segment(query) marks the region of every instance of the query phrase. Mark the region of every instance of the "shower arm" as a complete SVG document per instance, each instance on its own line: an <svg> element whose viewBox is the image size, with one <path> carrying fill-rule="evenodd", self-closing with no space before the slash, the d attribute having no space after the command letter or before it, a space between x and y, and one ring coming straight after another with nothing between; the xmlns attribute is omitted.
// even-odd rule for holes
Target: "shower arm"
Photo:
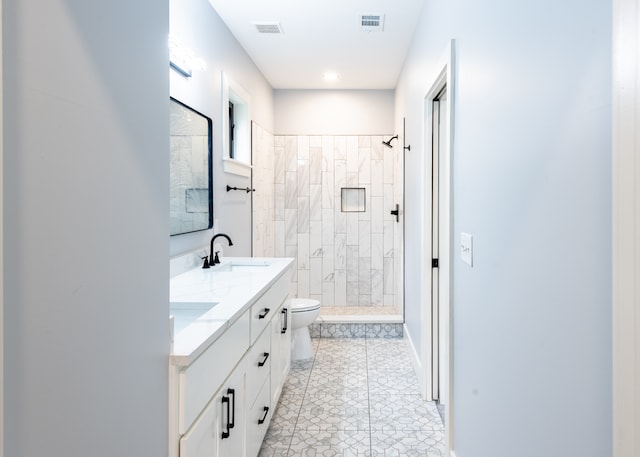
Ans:
<svg viewBox="0 0 640 457"><path fill-rule="evenodd" d="M389 148L391 148L393 147L391 143L394 139L398 139L398 135L396 134L387 141L382 140L382 144Z"/></svg>

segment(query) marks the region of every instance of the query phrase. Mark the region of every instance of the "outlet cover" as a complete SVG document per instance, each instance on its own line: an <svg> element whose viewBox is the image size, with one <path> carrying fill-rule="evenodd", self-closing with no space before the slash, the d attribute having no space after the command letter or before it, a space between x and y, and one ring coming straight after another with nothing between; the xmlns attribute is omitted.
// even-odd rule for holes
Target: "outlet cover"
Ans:
<svg viewBox="0 0 640 457"><path fill-rule="evenodd" d="M471 267L473 267L473 239L472 235L462 232L461 233L461 243L460 241L461 257L462 261L469 265Z"/></svg>

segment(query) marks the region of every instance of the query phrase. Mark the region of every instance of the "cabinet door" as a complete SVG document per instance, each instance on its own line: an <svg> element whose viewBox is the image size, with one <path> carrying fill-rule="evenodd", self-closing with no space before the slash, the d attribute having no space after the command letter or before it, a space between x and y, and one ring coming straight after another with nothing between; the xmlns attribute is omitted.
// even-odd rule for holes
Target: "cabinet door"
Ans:
<svg viewBox="0 0 640 457"><path fill-rule="evenodd" d="M291 353L291 314L287 305L287 300L284 304L278 311L278 314L272 319L272 333L271 340L273 357L271 371L271 393L272 399L271 404L275 406L279 398L282 388L290 367Z"/></svg>
<svg viewBox="0 0 640 457"><path fill-rule="evenodd" d="M246 428L245 381L245 367L243 362L236 369L229 379L225 386L214 400L219 406L220 412L218 423L218 446L216 456L223 457L245 457Z"/></svg>
<svg viewBox="0 0 640 457"><path fill-rule="evenodd" d="M244 394L245 370L243 364L240 364L225 384L215 395L192 426L180 440L180 457L244 457L246 433Z"/></svg>
<svg viewBox="0 0 640 457"><path fill-rule="evenodd" d="M291 356L291 340L292 336L291 321L291 314L288 299L284 304L281 314L283 321L283 329L281 332L281 341L282 349L281 353L282 357L281 372L283 384L290 370Z"/></svg>
<svg viewBox="0 0 640 457"><path fill-rule="evenodd" d="M179 453L180 457L218 457L219 426L221 410L219 398L214 398L206 407L199 418L194 423L187 433L180 438L179 445Z"/></svg>

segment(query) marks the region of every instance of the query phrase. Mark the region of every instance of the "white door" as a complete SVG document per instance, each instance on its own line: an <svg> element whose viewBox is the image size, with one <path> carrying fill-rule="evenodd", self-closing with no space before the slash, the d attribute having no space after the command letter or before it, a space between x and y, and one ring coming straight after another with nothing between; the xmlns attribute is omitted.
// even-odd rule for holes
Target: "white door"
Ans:
<svg viewBox="0 0 640 457"><path fill-rule="evenodd" d="M445 85L431 102L432 136L432 171L431 184L432 188L431 221L431 250L432 254L431 273L431 363L431 374L432 398L444 405L446 396L446 388L447 382L446 375L448 370L441 365L446 361L447 341L447 329L448 303L446 303L447 296L441 295L440 252L446 249L446 238L439 236L443 232L444 214L444 205L441 204L443 192L443 169L440 158L444 155L447 147L447 127L446 123L448 106L447 89Z"/></svg>

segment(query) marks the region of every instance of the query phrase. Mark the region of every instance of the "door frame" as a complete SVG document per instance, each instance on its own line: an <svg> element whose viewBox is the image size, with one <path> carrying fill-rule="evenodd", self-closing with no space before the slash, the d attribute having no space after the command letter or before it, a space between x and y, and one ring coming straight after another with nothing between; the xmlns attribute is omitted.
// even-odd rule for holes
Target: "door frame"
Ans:
<svg viewBox="0 0 640 457"><path fill-rule="evenodd" d="M0 457L4 456L4 347L3 343L4 339L4 303L3 299L4 295L3 286L4 269L3 262L3 242L3 171L3 108L4 104L3 97L3 70L2 63L3 59L2 22L3 21L2 10L3 2L0 0Z"/></svg>
<svg viewBox="0 0 640 457"><path fill-rule="evenodd" d="M445 359L440 361L440 366L446 375L446 384L439 387L446 390L445 413L445 433L447 452L453 453L453 423L452 419L453 409L453 325L452 312L453 306L452 281L453 277L452 262L452 226L452 172L451 168L454 146L455 90L454 82L455 70L455 42L452 38L448 44L441 59L435 69L435 75L425 93L423 107L423 124L424 128L423 145L424 157L422 182L424 195L422 242L423 249L422 270L425 277L425 284L422 290L422 302L425 307L422 314L421 348L423 373L422 394L426 400L431 400L432 380L431 368L432 364L431 349L432 328L431 297L432 252L431 245L431 197L427 198L426 193L431 184L432 168L432 117L431 104L446 85L448 101L446 135L449 147L440 152L440 203L442 207L440 225L439 282L440 302L449 304L444 308L447 335L441 335L440 342L446 344Z"/></svg>
<svg viewBox="0 0 640 457"><path fill-rule="evenodd" d="M613 457L634 457L640 454L640 292L637 287L640 274L640 243L638 239L638 223L640 216L640 140L637 133L640 104L640 92L638 88L640 73L639 44L637 38L640 27L640 20L637 13L640 6L640 0L613 0L612 97L612 343Z"/></svg>
<svg viewBox="0 0 640 457"><path fill-rule="evenodd" d="M430 219L431 259L439 259L440 255L440 245L444 238L440 236L441 214L444 207L441 203L442 186L440 181L442 168L440 161L441 153L445 155L448 148L448 141L445 134L449 123L446 119L442 127L441 95L447 91L446 81L444 81L440 90L433 98L429 97L425 102L425 109L429 115L431 138L431 155L431 194ZM431 343L428 349L431 359L431 368L428 372L428 377L426 381L428 400L441 401L445 400L446 390L440 388L440 379L443 375L440 369L440 353L447 348L440 340L441 336L440 326L442 319L448 317L440 311L440 267L434 267L432 260L430 274L431 298L430 302L431 324ZM441 136L443 126L445 130L444 135ZM427 161L430 156L424 156ZM445 305L448 301L442 300Z"/></svg>

